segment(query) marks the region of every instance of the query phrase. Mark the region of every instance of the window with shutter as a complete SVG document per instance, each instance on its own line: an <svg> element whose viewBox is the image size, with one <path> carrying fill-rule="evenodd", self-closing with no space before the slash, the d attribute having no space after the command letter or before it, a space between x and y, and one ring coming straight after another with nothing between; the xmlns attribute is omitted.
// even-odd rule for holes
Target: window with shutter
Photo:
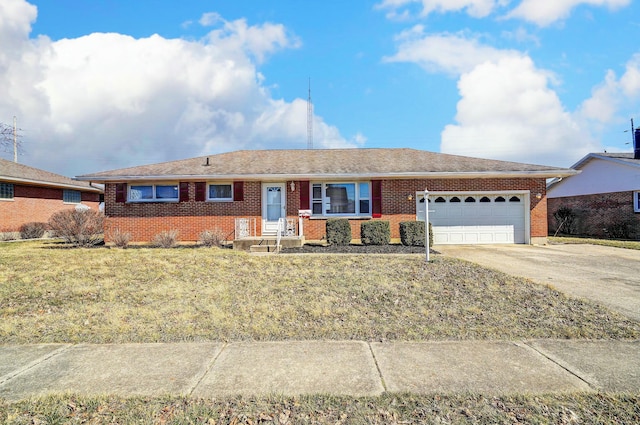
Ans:
<svg viewBox="0 0 640 425"><path fill-rule="evenodd" d="M179 185L179 202L185 202L189 201L189 183L187 182L180 182Z"/></svg>
<svg viewBox="0 0 640 425"><path fill-rule="evenodd" d="M126 202L127 187L126 183L117 183L116 186L116 202L118 203L122 203Z"/></svg>
<svg viewBox="0 0 640 425"><path fill-rule="evenodd" d="M233 183L233 200L236 201L243 201L244 199L244 193L243 186L244 186L242 181L238 181Z"/></svg>
<svg viewBox="0 0 640 425"><path fill-rule="evenodd" d="M372 214L373 218L380 218L382 215L381 205L382 197L382 185L380 180L371 180L372 192Z"/></svg>
<svg viewBox="0 0 640 425"><path fill-rule="evenodd" d="M202 202L206 200L206 196L207 188L206 182L196 182L195 185L195 201L200 202Z"/></svg>

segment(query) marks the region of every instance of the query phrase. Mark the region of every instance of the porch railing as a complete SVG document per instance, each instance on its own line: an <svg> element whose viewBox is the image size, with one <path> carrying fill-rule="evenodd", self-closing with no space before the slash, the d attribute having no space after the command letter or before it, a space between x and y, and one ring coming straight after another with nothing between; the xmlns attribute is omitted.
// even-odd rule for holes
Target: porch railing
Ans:
<svg viewBox="0 0 640 425"><path fill-rule="evenodd" d="M251 237L255 237L257 233L257 220L254 218L235 218L235 238L238 239Z"/></svg>

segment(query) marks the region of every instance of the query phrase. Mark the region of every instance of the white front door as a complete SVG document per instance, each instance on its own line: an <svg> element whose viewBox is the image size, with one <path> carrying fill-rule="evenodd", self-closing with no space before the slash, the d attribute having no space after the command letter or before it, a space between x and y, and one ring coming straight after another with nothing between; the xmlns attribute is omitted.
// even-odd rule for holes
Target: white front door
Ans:
<svg viewBox="0 0 640 425"><path fill-rule="evenodd" d="M264 183L262 186L262 235L276 235L279 218L286 218L286 200L285 202L286 188L285 183Z"/></svg>

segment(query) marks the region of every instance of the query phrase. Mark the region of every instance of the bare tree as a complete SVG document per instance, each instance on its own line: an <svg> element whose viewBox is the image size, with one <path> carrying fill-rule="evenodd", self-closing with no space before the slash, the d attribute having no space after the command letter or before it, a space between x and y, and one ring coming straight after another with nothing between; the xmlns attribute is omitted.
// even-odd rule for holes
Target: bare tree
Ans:
<svg viewBox="0 0 640 425"><path fill-rule="evenodd" d="M18 152L22 152L22 145L21 141L22 135L20 134L22 130L13 126L5 124L0 121L0 149L5 152L14 152L14 140L16 143Z"/></svg>

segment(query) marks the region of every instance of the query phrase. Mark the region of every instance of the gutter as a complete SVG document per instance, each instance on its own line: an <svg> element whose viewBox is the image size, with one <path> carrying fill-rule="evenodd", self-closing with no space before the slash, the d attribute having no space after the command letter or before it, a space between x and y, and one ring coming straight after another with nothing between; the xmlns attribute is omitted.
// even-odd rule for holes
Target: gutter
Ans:
<svg viewBox="0 0 640 425"><path fill-rule="evenodd" d="M4 177L5 181L13 183L21 183L34 185L47 187L62 188L69 189L86 191L100 193L104 190L94 186L90 183L89 187L77 185L61 183L50 182L19 178L6 176L8 177Z"/></svg>
<svg viewBox="0 0 640 425"><path fill-rule="evenodd" d="M262 181L271 180L275 181L286 180L311 180L320 179L324 180L359 179L415 179L419 178L430 179L462 179L485 178L554 178L567 177L580 173L576 170L563 169L538 171L472 172L465 173L455 172L438 172L426 173L422 172L408 173L369 173L297 174L231 174L175 175L119 175L102 177L95 175L79 176L74 179L81 181L100 182L147 181L168 180L228 180L255 180Z"/></svg>

